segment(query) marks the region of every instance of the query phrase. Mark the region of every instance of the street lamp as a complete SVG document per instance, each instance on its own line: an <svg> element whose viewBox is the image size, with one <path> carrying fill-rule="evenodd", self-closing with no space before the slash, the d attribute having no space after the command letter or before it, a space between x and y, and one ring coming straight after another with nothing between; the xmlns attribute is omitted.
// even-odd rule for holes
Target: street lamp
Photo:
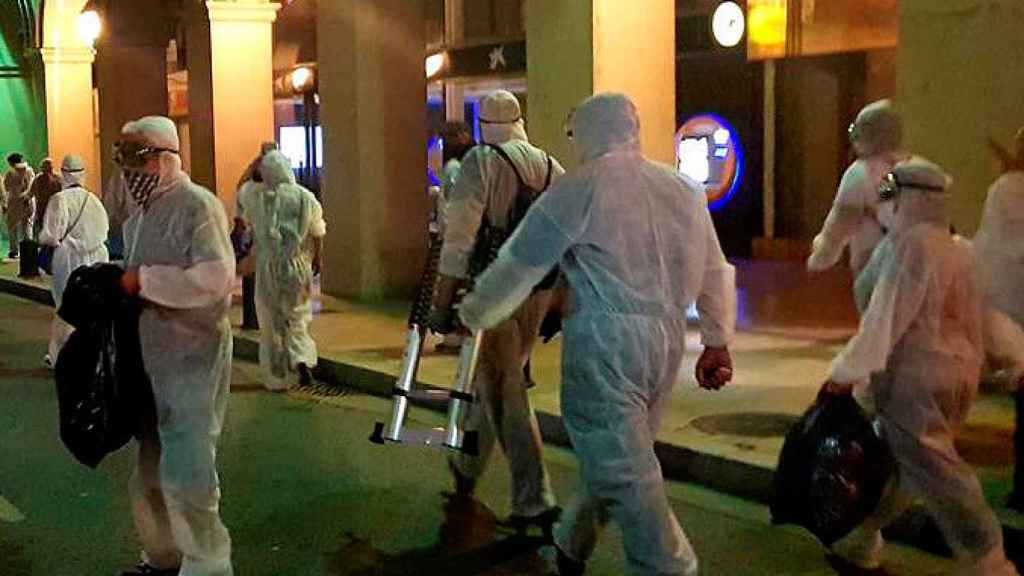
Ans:
<svg viewBox="0 0 1024 576"><path fill-rule="evenodd" d="M81 13L78 17L77 26L79 35L82 41L89 46L93 46L96 40L100 35L102 31L102 21L97 11L93 10L88 10Z"/></svg>

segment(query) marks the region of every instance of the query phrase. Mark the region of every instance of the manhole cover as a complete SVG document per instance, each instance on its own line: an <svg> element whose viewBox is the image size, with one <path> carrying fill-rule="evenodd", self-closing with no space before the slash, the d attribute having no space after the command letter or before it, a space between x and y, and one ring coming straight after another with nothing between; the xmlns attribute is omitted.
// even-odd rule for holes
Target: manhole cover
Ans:
<svg viewBox="0 0 1024 576"><path fill-rule="evenodd" d="M798 416L778 413L758 412L744 412L740 413L715 414L697 418L689 422L691 426L708 435L727 435L760 438L783 437L798 420Z"/></svg>

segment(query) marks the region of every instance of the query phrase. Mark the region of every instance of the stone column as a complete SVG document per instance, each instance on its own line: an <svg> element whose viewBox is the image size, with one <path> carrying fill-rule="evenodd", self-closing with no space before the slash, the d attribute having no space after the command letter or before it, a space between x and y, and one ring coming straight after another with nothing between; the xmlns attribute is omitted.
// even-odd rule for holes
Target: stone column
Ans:
<svg viewBox="0 0 1024 576"><path fill-rule="evenodd" d="M900 0L900 42L897 58L897 102L905 116L907 148L938 163L956 179L954 199L954 220L959 232L970 234L977 229L987 188L997 175L993 158L985 143L990 136L1008 146L1015 130L1024 123L1024 108L1020 105L1024 90L1024 45L1024 3L1016 0Z"/></svg>
<svg viewBox="0 0 1024 576"><path fill-rule="evenodd" d="M64 0L47 4L43 26L44 33L41 54L45 71L45 79L49 156L59 163L66 154L77 154L83 158L88 173L86 184L90 190L98 190L99 172L96 150L96 127L94 107L92 64L95 58L95 51L80 38L77 30L78 16L84 4L84 0Z"/></svg>
<svg viewBox="0 0 1024 576"><path fill-rule="evenodd" d="M325 246L324 290L338 296L365 299L408 298L419 277L426 253L428 205L426 189L426 81L423 65L425 53L424 9L422 0L336 0L318 3L319 75L321 115L325 135L323 197L328 230Z"/></svg>
<svg viewBox="0 0 1024 576"><path fill-rule="evenodd" d="M529 104L528 117L531 140L549 150L568 166L576 162L562 129L567 112L587 96L596 92L615 91L628 94L637 105L641 117L643 150L650 158L674 164L675 104L675 2L671 0L637 0L631 3L612 0L584 0L569 2L552 2L548 0L527 0L527 32Z"/></svg>
<svg viewBox="0 0 1024 576"><path fill-rule="evenodd" d="M262 142L274 140L273 85L272 55L273 51L272 25L280 8L279 4L262 0L210 0L189 15L188 44L191 155L193 174L197 181L211 188L224 203L230 217L233 213L237 181L257 153Z"/></svg>

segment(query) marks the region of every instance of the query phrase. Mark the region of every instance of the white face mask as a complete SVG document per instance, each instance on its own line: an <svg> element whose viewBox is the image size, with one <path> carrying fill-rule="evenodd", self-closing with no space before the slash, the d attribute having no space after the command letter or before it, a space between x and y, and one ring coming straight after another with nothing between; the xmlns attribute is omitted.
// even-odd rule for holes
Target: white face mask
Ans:
<svg viewBox="0 0 1024 576"><path fill-rule="evenodd" d="M887 201L879 203L877 210L876 217L882 227L891 232L895 226L896 220L895 201Z"/></svg>

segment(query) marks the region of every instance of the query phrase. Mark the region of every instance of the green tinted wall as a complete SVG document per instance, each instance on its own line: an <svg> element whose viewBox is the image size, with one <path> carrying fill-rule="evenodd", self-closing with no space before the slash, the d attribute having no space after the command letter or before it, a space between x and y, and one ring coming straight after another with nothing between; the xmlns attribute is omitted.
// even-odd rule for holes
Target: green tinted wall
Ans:
<svg viewBox="0 0 1024 576"><path fill-rule="evenodd" d="M25 30L32 30L31 22L26 26L24 14L18 4L24 5L37 16L39 0L20 2L16 0L0 0L0 92L0 155L4 156L13 151L23 152L34 166L47 154L47 139L43 69L40 56L36 50L26 50ZM6 163L1 163L0 170L6 169Z"/></svg>

